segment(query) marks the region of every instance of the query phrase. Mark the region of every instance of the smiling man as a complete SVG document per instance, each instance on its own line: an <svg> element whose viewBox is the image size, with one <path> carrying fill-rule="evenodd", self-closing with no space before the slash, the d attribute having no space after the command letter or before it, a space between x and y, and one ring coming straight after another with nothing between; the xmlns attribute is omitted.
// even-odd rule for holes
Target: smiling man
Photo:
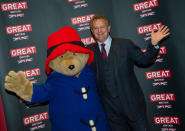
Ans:
<svg viewBox="0 0 185 131"><path fill-rule="evenodd" d="M167 26L163 26L156 32L152 31L151 36L151 42L148 44L146 53L141 52L141 49L136 46L133 42L127 39L113 38L109 35L111 27L107 18L103 15L97 15L92 18L90 24L92 33L97 43L90 45L89 47L94 53L95 57L93 62L91 66L95 73L97 88L99 94L101 99L101 102L104 108L109 123L112 131L149 131L146 113L146 106L145 102L144 95L139 85L134 72L134 64L145 66L153 64L158 54L159 48L158 44L161 40L169 35L169 30Z"/></svg>

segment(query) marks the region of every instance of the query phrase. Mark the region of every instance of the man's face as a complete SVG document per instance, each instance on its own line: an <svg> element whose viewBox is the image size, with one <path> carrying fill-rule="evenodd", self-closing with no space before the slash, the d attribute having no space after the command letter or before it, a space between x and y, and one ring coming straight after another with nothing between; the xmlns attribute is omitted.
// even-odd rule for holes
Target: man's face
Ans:
<svg viewBox="0 0 185 131"><path fill-rule="evenodd" d="M95 20L92 24L92 26L91 30L96 40L102 43L108 38L110 30L110 25L108 25L108 23L103 19L99 19Z"/></svg>

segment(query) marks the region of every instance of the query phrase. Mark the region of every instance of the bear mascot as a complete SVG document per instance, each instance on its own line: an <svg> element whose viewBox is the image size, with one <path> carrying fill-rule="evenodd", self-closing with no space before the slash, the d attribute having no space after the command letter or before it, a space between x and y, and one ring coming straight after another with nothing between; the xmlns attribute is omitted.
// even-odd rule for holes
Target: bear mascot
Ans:
<svg viewBox="0 0 185 131"><path fill-rule="evenodd" d="M47 57L45 65L46 75L47 73L47 79L45 83L38 85L32 84L29 80L25 78L23 71L15 72L11 70L5 78L5 88L9 91L16 93L20 97L25 100L27 104L32 104L45 102L49 101L49 113L53 131L109 131L109 128L104 111L100 103L99 97L96 91L94 76L93 72L89 67L94 57L94 53L90 50L85 47L80 38L77 32L71 27L65 26L58 31L52 34L48 38L47 53Z"/></svg>

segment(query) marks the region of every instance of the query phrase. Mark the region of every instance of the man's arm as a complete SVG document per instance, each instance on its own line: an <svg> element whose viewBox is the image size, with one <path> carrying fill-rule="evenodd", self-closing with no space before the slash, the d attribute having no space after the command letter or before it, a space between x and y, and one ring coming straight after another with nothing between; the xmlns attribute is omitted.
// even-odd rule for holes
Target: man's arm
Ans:
<svg viewBox="0 0 185 131"><path fill-rule="evenodd" d="M152 29L151 36L151 41L148 45L147 47L147 51L146 52L142 52L141 49L134 45L133 43L129 44L130 45L128 51L129 49L129 55L134 62L138 65L143 66L148 66L154 63L155 60L157 55L158 55L159 47L159 42L170 34L168 27L163 25L157 32L154 32Z"/></svg>

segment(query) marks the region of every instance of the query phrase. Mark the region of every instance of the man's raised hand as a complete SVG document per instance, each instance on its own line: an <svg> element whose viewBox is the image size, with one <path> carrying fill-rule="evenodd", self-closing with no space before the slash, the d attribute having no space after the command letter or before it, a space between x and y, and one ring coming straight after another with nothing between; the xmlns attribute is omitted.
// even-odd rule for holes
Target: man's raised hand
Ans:
<svg viewBox="0 0 185 131"><path fill-rule="evenodd" d="M152 30L151 35L151 39L152 45L156 45L163 39L169 35L170 35L169 29L168 26L162 25L157 32L154 32L154 30Z"/></svg>

